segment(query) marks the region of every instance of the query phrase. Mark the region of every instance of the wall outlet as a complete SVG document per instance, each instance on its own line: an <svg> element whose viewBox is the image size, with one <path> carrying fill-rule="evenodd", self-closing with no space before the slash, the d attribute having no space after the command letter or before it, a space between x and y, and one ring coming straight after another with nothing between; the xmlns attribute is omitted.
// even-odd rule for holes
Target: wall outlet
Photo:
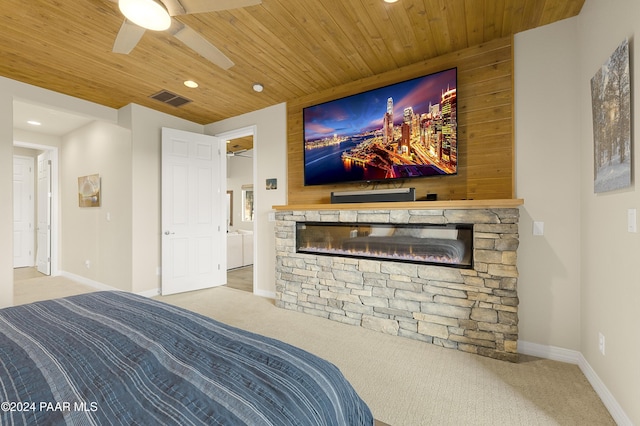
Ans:
<svg viewBox="0 0 640 426"><path fill-rule="evenodd" d="M603 334L601 333L598 334L599 339L598 340L599 350L603 356L604 354L605 356L605 338Z"/></svg>
<svg viewBox="0 0 640 426"><path fill-rule="evenodd" d="M85 260L85 262L84 263L86 268L89 269L90 269L91 264L90 260Z"/></svg>

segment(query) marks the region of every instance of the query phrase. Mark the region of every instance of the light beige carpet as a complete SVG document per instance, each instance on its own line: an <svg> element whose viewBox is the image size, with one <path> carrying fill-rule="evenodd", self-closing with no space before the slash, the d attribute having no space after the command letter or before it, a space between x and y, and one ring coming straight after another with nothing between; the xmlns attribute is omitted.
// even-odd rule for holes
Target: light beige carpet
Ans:
<svg viewBox="0 0 640 426"><path fill-rule="evenodd" d="M279 339L307 350L336 364L371 408L376 418L393 426L442 425L611 425L615 423L579 368L574 365L523 356L521 362L516 364L486 358L399 337L391 336L309 315L275 308L273 301L234 289L220 287L212 289L156 298L189 309L241 328ZM15 304L85 292L94 290L61 278L34 278L15 281Z"/></svg>
<svg viewBox="0 0 640 426"><path fill-rule="evenodd" d="M577 366L553 361L523 356L521 362L516 364L486 358L395 336L391 336L305 314L276 308L273 301L232 289L220 287L198 292L159 297L163 301L184 307L241 328L279 339L312 352L336 364L371 408L377 419L395 426L432 425L611 425L615 423L593 389Z"/></svg>
<svg viewBox="0 0 640 426"><path fill-rule="evenodd" d="M14 305L19 305L36 301L45 300L96 291L96 289L77 283L61 276L52 277L44 276L38 273L33 274L29 272L30 268L25 268L14 274Z"/></svg>

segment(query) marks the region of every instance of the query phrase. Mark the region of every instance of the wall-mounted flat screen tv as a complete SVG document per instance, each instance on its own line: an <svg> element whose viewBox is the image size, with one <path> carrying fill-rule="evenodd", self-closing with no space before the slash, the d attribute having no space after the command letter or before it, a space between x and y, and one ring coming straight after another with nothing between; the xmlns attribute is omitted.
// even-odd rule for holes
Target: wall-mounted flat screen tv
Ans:
<svg viewBox="0 0 640 426"><path fill-rule="evenodd" d="M432 176L453 175L457 173L457 114L456 101L457 69L453 68L309 107L303 108L304 160L304 185L318 185L368 181L374 182Z"/></svg>

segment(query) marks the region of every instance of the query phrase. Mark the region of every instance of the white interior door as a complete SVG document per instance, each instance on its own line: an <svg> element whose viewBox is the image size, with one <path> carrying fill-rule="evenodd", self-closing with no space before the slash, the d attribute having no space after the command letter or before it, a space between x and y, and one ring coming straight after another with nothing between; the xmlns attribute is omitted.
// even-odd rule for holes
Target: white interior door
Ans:
<svg viewBox="0 0 640 426"><path fill-rule="evenodd" d="M227 279L226 272L226 209L226 153L221 139L214 137L166 128L162 128L162 280L161 291L163 295L202 289L225 284Z"/></svg>
<svg viewBox="0 0 640 426"><path fill-rule="evenodd" d="M34 158L30 157L14 156L13 163L13 196L14 218L14 241L13 239L14 257L13 264L14 268L23 267L33 267L35 262L34 249L35 233L34 226L35 210L34 187Z"/></svg>
<svg viewBox="0 0 640 426"><path fill-rule="evenodd" d="M51 189L51 163L49 151L46 151L38 155L37 160L38 165L37 170L38 175L37 206L37 241L36 258L37 270L46 275L51 275L51 198L52 194Z"/></svg>

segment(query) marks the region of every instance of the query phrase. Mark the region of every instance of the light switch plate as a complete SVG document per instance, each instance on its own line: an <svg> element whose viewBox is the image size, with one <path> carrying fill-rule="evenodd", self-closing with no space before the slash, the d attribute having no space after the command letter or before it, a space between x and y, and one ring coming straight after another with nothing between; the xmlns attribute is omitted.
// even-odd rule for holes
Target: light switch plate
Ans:
<svg viewBox="0 0 640 426"><path fill-rule="evenodd" d="M632 233L636 233L637 231L637 210L635 209L628 209L628 232Z"/></svg>
<svg viewBox="0 0 640 426"><path fill-rule="evenodd" d="M544 222L536 221L534 222L533 223L533 235L540 236L544 235Z"/></svg>

